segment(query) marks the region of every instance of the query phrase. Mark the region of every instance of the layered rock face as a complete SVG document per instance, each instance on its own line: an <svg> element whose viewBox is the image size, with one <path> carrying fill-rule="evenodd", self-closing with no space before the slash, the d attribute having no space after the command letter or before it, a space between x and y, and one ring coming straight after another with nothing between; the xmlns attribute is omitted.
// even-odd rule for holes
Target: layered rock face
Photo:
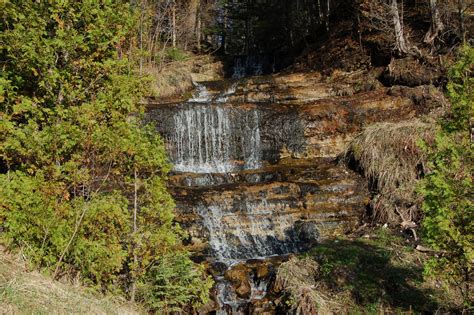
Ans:
<svg viewBox="0 0 474 315"><path fill-rule="evenodd" d="M200 240L209 240L207 249L215 259L227 263L254 258L259 258L302 251L322 238L346 231L355 225L362 210L367 201L365 186L357 176L332 162L323 159L301 161L287 165L279 165L227 174L177 174L171 179L173 184L172 192L178 205L181 222L193 238L194 244L200 244Z"/></svg>
<svg viewBox="0 0 474 315"><path fill-rule="evenodd" d="M345 144L366 125L381 121L394 121L416 115L418 110L410 99L393 95L372 81L353 74L329 79L323 78L317 73L307 73L260 77L244 80L240 82L213 82L203 83L201 93L190 102L166 104L153 104L149 113L149 118L158 122L157 127L167 143L170 154L177 171L186 171L210 173L259 168L264 165L274 164L286 157L310 159L324 157L334 157L343 151ZM355 86L354 81L367 82L365 86L359 83Z"/></svg>
<svg viewBox="0 0 474 315"><path fill-rule="evenodd" d="M330 77L322 77L319 73L287 74L249 78L238 81L207 82L198 84L195 96L187 101L169 104L151 104L147 116L163 137L174 166L174 171L170 177L170 189L177 203L178 220L189 233L189 244L194 248L196 256L213 263L222 263L228 266L251 259L300 252L324 238L348 231L356 225L367 204L368 190L360 177L336 161L346 145L366 124L382 121L394 121L414 116L420 111L410 99L388 91L367 73L337 73ZM253 281L235 281L231 275L241 273L227 271L228 282L219 279L217 289L219 309L229 308L233 314L251 299L262 299L265 295L250 294ZM234 303L223 297L228 296L234 283Z"/></svg>

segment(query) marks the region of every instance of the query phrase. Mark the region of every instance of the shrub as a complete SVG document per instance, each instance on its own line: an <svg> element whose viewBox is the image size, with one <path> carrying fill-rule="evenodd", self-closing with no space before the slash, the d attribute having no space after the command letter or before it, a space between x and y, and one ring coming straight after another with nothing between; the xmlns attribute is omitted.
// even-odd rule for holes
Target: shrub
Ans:
<svg viewBox="0 0 474 315"><path fill-rule="evenodd" d="M36 266L54 272L53 279L62 276L80 277L83 281L107 291L119 287L121 292L129 292L132 301L137 283L144 280L149 268L167 254L184 252L180 244L182 233L173 223L173 201L166 189L166 175L170 168L162 140L151 128L143 125L143 97L149 93L151 82L133 71L134 67L122 46L126 44L132 52L137 29L136 9L126 1L40 1L27 0L23 1L7 1L3 7L1 41L2 70L0 74L0 169L5 174L0 174L0 223L3 232L0 236L12 249L21 249ZM182 266L196 273L193 263ZM189 295L197 292L189 289Z"/></svg>
<svg viewBox="0 0 474 315"><path fill-rule="evenodd" d="M185 306L197 307L208 302L209 298L208 293L214 282L209 278L202 277L202 270L193 264L186 253L181 254L172 254L164 255L158 260L153 265L148 271L144 280L138 289L141 297L149 308L153 310L163 310L167 313L169 312L182 311Z"/></svg>
<svg viewBox="0 0 474 315"><path fill-rule="evenodd" d="M20 247L32 263L40 267L54 267L58 262L62 252L71 240L70 248L61 265L68 271L68 266L74 266L84 279L91 279L95 283L109 286L122 268L127 253L121 244L129 232L127 200L116 193L92 197L88 203L78 197L71 202L64 200L64 194L69 194L60 183L47 182L41 174L33 177L20 172L13 172L7 175L0 175L0 214L4 229L3 239L8 242L9 247ZM76 233L76 238L71 239L82 214L83 219Z"/></svg>
<svg viewBox="0 0 474 315"><path fill-rule="evenodd" d="M173 61L184 61L188 59L189 57L184 51L178 48L170 48L166 50L166 56Z"/></svg>
<svg viewBox="0 0 474 315"><path fill-rule="evenodd" d="M466 46L461 52L460 58L450 71L447 93L452 103L452 109L440 122L435 141L432 147L425 146L429 161L429 172L422 182L419 189L424 198L423 209L425 217L423 223L425 241L439 252L439 257L433 258L426 266L426 274L446 279L461 290L466 304L472 303L470 295L470 285L474 260L474 222L473 185L472 181L474 154L471 138L471 124L473 116L474 92L474 79L472 73L474 62L474 49Z"/></svg>

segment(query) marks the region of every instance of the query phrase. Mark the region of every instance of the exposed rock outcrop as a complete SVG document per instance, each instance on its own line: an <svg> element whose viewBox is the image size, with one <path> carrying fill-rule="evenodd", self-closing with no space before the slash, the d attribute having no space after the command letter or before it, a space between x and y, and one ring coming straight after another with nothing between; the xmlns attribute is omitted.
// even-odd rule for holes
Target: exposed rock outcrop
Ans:
<svg viewBox="0 0 474 315"><path fill-rule="evenodd" d="M198 85L196 94L187 102L150 104L147 119L155 123L157 129L162 135L175 167L169 178L169 185L177 206L177 220L188 232L187 244L194 250L196 260L208 260L218 281L215 296L220 308L241 309L253 313L265 312L274 313L278 307L265 296L266 287L274 274L272 267L264 261L253 265L248 260L304 251L322 240L351 231L358 223L368 204L369 194L366 182L357 174L338 162L338 158L349 142L369 124L388 121L393 122L415 117L427 111L420 102L431 95L416 88L391 89L384 87L377 80L380 70L347 73L335 71L330 77L314 72L262 76L233 81L206 82Z"/></svg>
<svg viewBox="0 0 474 315"><path fill-rule="evenodd" d="M294 164L272 166L257 170L249 170L230 175L214 174L210 181L208 175L178 174L171 178L173 195L177 203L180 223L186 228L191 237L192 244L206 251L206 245L198 240L209 239L213 248L207 248L214 251L214 256L224 261L229 261L262 257L304 250L318 241L329 236L348 231L358 223L358 219L368 201L367 188L357 175L332 161L323 159L300 161ZM210 183L203 186L188 186L188 179L194 177L194 183ZM215 216L220 219L214 221Z"/></svg>
<svg viewBox="0 0 474 315"><path fill-rule="evenodd" d="M179 152L177 137L186 145L191 145L191 138L186 138L188 132L192 136L200 130L184 130L185 135L177 135L176 113L184 113L180 119L181 126L188 124L185 128L199 128L204 129L205 125L214 124L228 127L221 134L228 132L226 139L228 147L232 147L231 160L244 160L246 148L242 147L241 139L246 139L245 131L258 123L262 162L273 164L286 157L303 158L334 157L341 153L344 147L364 126L381 121L396 121L417 116L424 110L417 105L414 99L393 92L389 89L380 87L373 75L363 72L352 74L337 74L332 77L322 77L319 73L277 75L249 79L230 88L233 93L217 92L229 83L214 83L206 85L206 99L210 102L188 103L154 104L150 106L149 118L158 122L157 128L167 141L170 153L175 160ZM204 134L201 138L195 139L196 147L209 148L204 142L208 140ZM367 85L361 84L365 75ZM240 161L242 165L246 162Z"/></svg>

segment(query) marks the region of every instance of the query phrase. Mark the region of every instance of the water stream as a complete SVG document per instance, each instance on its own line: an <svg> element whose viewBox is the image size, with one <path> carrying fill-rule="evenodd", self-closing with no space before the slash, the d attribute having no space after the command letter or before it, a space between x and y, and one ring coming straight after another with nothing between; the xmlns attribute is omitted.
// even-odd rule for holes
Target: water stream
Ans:
<svg viewBox="0 0 474 315"><path fill-rule="evenodd" d="M195 95L172 112L172 123L167 138L168 150L174 165L174 171L193 174L200 174L201 182L197 180L188 184L196 187L213 184L214 173L232 175L237 172L259 169L262 165L261 114L258 108L254 107L245 108L235 107L227 103L227 98L236 91L237 82L222 91L211 91L203 84L196 83ZM232 195L220 200L197 206L197 213L201 216L203 224L209 234L209 242L214 260L230 267L242 261L290 253L298 251L298 246L293 232L295 221L291 213L286 213L289 205L286 201L268 200L263 196L257 199L249 199L243 196ZM249 299L239 299L229 283L221 277L217 279L216 294L220 307L219 314L239 314L249 300L261 299L265 296L268 282L250 280L251 292Z"/></svg>
<svg viewBox="0 0 474 315"><path fill-rule="evenodd" d="M333 115L322 115L319 106L315 112L308 111L303 99L302 104L271 102L243 102L241 97L258 90L262 80L269 79L260 77L228 82L196 83L196 93L186 102L157 104L148 114L148 119L152 120L163 137L174 168L169 181L171 191L176 202L179 223L189 232L189 243L197 248L196 256L209 262L216 277L214 295L220 314L244 314L252 307L269 306L266 290L270 285L274 269L288 254L301 252L313 246L329 233L354 223L356 219L355 209L359 209L364 197L353 192L360 188L351 176L331 159L292 156L295 154L305 154L308 143L318 147L322 138L307 131L326 126ZM279 93L269 85L269 93Z"/></svg>

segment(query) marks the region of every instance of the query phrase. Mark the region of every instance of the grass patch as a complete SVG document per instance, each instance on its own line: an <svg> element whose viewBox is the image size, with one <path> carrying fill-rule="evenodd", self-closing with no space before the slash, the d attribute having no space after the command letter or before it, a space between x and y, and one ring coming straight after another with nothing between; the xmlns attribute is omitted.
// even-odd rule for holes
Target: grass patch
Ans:
<svg viewBox="0 0 474 315"><path fill-rule="evenodd" d="M222 64L216 61L210 56L197 56L185 53L182 50L170 48L164 52L164 56L165 62L153 66L147 65L144 72L154 78L154 82L153 95L161 98L167 98L179 96L184 97L190 97L194 88L193 81L199 81L216 80L222 78Z"/></svg>
<svg viewBox="0 0 474 315"><path fill-rule="evenodd" d="M115 298L102 296L89 292L86 288L75 285L67 284L54 281L43 275L37 272L28 272L26 265L15 257L0 250L0 314L145 314L135 305L130 305L126 301Z"/></svg>
<svg viewBox="0 0 474 315"><path fill-rule="evenodd" d="M398 235L387 229L382 228L373 232L370 237L365 237L354 239L339 239L327 241L317 246L297 259L292 259L280 267L277 274L277 291L283 291L289 295L295 309L302 302L301 298L305 296L314 296L318 298L313 300L313 308L319 311L355 314L405 313L430 313L439 310L446 312L455 311L461 306L459 297L456 292L443 287L442 283L423 278L423 264L428 258L427 254L414 250L412 244L407 242L403 235ZM305 270L313 270L309 275ZM305 277L295 276L301 274ZM304 296L301 292L306 292Z"/></svg>
<svg viewBox="0 0 474 315"><path fill-rule="evenodd" d="M432 292L426 292L417 288L416 284L423 282L421 266L406 264L395 264L390 260L393 253L385 248L362 241L337 240L322 245L316 248L313 253L316 261L320 264L324 280L332 290L337 291L349 290L356 304L368 307L372 305L382 304L405 310L412 309L419 311L427 311L437 308L437 303L428 298Z"/></svg>
<svg viewBox="0 0 474 315"><path fill-rule="evenodd" d="M371 201L372 217L377 222L387 222L396 224L404 222L417 222L420 217L419 205L421 200L416 196L415 191L418 180L423 173L426 160L426 153L418 147L419 140L432 141L434 134L434 125L416 120L395 123L379 123L368 127L349 144L344 155L347 163L355 165L369 179L374 195Z"/></svg>

